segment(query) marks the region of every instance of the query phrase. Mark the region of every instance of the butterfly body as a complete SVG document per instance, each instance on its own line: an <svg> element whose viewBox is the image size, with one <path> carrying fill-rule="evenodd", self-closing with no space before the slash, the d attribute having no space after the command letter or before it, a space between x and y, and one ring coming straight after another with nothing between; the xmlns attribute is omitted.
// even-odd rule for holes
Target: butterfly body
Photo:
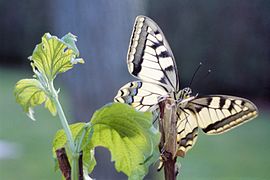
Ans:
<svg viewBox="0 0 270 180"><path fill-rule="evenodd" d="M159 110L158 104L164 97L173 99L177 107L176 113L177 117L177 132L178 156L184 156L189 149L192 148L196 141L198 133L198 128L200 128L207 134L219 134L227 131L235 127L256 117L258 113L256 106L248 100L243 98L225 95L212 95L200 97L199 95L192 96L191 88L187 87L180 90L180 82L174 57L170 47L164 35L161 30L155 22L146 16L138 16L135 21L133 31L130 42L127 58L128 71L139 80L128 83L120 88L114 100L118 102L126 103L141 111L154 111Z"/></svg>

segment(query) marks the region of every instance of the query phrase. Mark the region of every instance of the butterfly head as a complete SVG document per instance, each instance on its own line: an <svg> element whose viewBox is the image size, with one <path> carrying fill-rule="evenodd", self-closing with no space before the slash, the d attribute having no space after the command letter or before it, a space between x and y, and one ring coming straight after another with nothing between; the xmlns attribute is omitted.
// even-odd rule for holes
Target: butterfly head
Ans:
<svg viewBox="0 0 270 180"><path fill-rule="evenodd" d="M187 105L187 103L197 97L197 95L195 96L191 96L192 92L191 88L187 87L183 89L176 94L175 99L176 97L176 102L177 106L179 106L183 108Z"/></svg>
<svg viewBox="0 0 270 180"><path fill-rule="evenodd" d="M192 92L191 88L187 87L178 92L178 94L176 96L176 100L178 105L184 106L191 96Z"/></svg>
<svg viewBox="0 0 270 180"><path fill-rule="evenodd" d="M190 97L192 93L192 92L191 88L187 87L181 90L182 92L181 94L180 92L180 97L178 98L182 99L185 99Z"/></svg>

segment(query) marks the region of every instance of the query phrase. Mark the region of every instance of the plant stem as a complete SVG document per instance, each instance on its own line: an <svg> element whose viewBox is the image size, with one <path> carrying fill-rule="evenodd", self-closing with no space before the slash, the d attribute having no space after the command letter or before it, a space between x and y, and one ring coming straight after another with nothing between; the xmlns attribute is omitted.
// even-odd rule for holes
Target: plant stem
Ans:
<svg viewBox="0 0 270 180"><path fill-rule="evenodd" d="M50 83L50 89L52 93L53 100L57 110L62 126L67 137L67 141L70 148L73 153L75 151L75 147L74 142L71 131L69 127L69 125L63 110L58 98L58 95L53 85L53 83Z"/></svg>
<svg viewBox="0 0 270 180"><path fill-rule="evenodd" d="M76 147L75 145L76 152L80 152L83 147L81 147L83 140L89 128L91 128L92 124L91 126L91 123L85 123L87 124L83 127L82 132L82 134L81 134L78 142L76 142Z"/></svg>
<svg viewBox="0 0 270 180"><path fill-rule="evenodd" d="M176 180L177 173L175 164L176 162L176 158L174 157L170 154L168 154L167 157L168 158L167 161L164 161L164 170L165 180Z"/></svg>
<svg viewBox="0 0 270 180"><path fill-rule="evenodd" d="M71 180L78 180L79 176L79 165L78 158L79 160L79 155L80 154L76 153L72 155L72 161L71 176Z"/></svg>
<svg viewBox="0 0 270 180"><path fill-rule="evenodd" d="M58 94L53 85L53 82L51 82L50 84L49 82L49 87L53 101L56 107L62 126L67 137L67 143L71 151L72 156L71 158L72 162L71 173L71 180L78 180L79 173L78 164L79 153L76 150L75 145L69 125L63 110L58 98Z"/></svg>
<svg viewBox="0 0 270 180"><path fill-rule="evenodd" d="M160 146L159 144L160 151L164 161L164 172L165 180L176 180L176 169L175 165L176 161L176 157L175 157L177 149L177 143L176 139L177 135L177 129L176 106L173 100L167 99L159 103L161 113L160 116L159 128L161 133L161 137Z"/></svg>

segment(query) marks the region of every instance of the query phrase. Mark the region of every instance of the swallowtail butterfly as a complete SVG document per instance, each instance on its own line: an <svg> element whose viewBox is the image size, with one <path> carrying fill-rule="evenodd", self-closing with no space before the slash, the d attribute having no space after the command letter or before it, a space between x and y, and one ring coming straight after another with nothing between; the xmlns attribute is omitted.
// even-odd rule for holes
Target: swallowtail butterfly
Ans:
<svg viewBox="0 0 270 180"><path fill-rule="evenodd" d="M192 90L188 87L181 90L176 63L171 49L160 28L154 21L147 17L143 16L137 16L135 22L127 56L127 63L129 72L139 80L128 83L121 88L114 99L117 102L126 103L141 111L152 111L157 110L160 97L164 96L168 96L174 99L177 104L177 115L178 119L177 124L177 138L178 150L177 154L184 156L187 151L194 145L197 138L198 128L202 129L205 134L220 134L244 123L256 117L258 112L256 107L253 103L246 99L238 97L223 95L212 95L201 97L192 95Z"/></svg>

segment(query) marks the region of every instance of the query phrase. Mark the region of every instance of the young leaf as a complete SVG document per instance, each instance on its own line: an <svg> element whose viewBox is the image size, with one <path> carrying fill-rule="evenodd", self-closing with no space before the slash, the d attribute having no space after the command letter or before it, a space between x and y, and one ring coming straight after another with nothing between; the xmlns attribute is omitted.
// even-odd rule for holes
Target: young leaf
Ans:
<svg viewBox="0 0 270 180"><path fill-rule="evenodd" d="M32 56L29 57L32 63L33 67L38 69L38 70L41 74L45 75L49 82L53 80L56 76L57 74L62 73L72 68L74 63L75 64L79 61L79 63L83 63L84 62L80 57L77 61L76 58L79 54L78 50L75 44L76 38L77 37L71 34L70 33L63 37L63 40L56 37L57 36L52 36L48 33L44 33L46 34L42 37L42 42L36 46L36 47L33 52Z"/></svg>
<svg viewBox="0 0 270 180"><path fill-rule="evenodd" d="M96 164L96 162L94 156L94 151L92 147L88 137L89 137L90 133L92 133L90 128L88 128L83 138L83 140L81 146L83 148L78 151L82 150L83 152L83 169L89 173L91 173L94 168ZM56 156L55 151L60 148L65 147L66 147L67 141L66 135L64 131L63 130L59 130L56 134L53 141L53 157L56 158ZM80 138L80 137L82 130L88 125L85 123L76 123L71 125L70 124L70 128L72 133L73 138L76 139ZM56 163L55 167L56 171L58 169L58 165L57 161L55 161ZM68 157L70 157L69 152L70 151L67 151Z"/></svg>
<svg viewBox="0 0 270 180"><path fill-rule="evenodd" d="M32 56L28 57L31 61L31 65L33 69L35 79L24 79L17 82L14 91L17 103L21 105L30 118L34 120L33 112L33 107L44 103L46 108L48 108L52 115L56 115L57 111L53 99L59 93L55 91L53 85L53 81L57 74L64 72L72 68L74 64L79 63L84 63L83 59L76 57L80 55L75 43L77 37L69 33L60 39L55 36L51 36L49 33L45 33L40 44L37 45L33 52Z"/></svg>
<svg viewBox="0 0 270 180"><path fill-rule="evenodd" d="M125 173L131 179L141 179L147 174L149 165L151 165L158 157L159 152L158 147L160 136L158 132L152 125L152 116L150 112L140 112L128 105L120 103L114 103L106 106L95 112L92 118L91 123L93 124L94 130L91 140L93 147L100 146L105 147L109 149L112 155L112 160L115 161L115 167L117 171L121 171Z"/></svg>
<svg viewBox="0 0 270 180"><path fill-rule="evenodd" d="M30 118L34 120L33 112L32 108L45 102L45 107L48 108L50 112L54 115L56 114L56 108L49 97L46 94L41 84L38 80L34 79L22 79L16 83L15 90L15 95L17 103L21 104L24 110Z"/></svg>

